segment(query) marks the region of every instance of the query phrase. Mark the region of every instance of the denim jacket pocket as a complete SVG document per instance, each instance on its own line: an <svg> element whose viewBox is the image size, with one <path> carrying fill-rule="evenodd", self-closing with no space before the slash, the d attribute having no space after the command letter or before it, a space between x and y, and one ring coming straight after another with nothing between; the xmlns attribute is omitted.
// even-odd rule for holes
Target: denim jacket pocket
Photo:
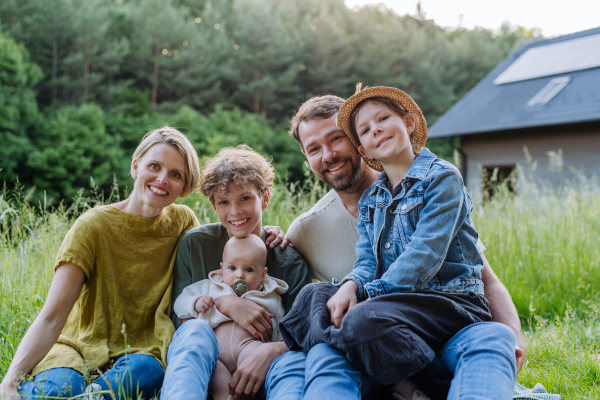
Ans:
<svg viewBox="0 0 600 400"><path fill-rule="evenodd" d="M375 207L374 205L367 205L369 206L360 207L359 222L363 222L369 236L372 237L374 233L373 234L374 229L373 225L374 221Z"/></svg>
<svg viewBox="0 0 600 400"><path fill-rule="evenodd" d="M423 203L423 195L415 195L413 196L408 196L402 199L398 204L396 208L395 213L402 214L408 214L421 204Z"/></svg>
<svg viewBox="0 0 600 400"><path fill-rule="evenodd" d="M395 217L396 232L397 238L406 243L411 242L411 238L415 231L419 219L419 215L423 205L423 195L417 195L415 196L405 197L398 203L394 211Z"/></svg>

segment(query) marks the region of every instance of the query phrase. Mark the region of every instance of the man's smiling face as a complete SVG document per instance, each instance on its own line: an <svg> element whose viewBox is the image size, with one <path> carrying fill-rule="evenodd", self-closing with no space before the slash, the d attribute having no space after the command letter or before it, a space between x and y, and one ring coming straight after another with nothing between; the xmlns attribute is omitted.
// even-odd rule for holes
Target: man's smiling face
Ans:
<svg viewBox="0 0 600 400"><path fill-rule="evenodd" d="M318 178L337 191L346 191L353 188L363 175L365 166L358 152L344 132L335 124L337 113L327 118L305 120L299 124L298 131L304 152L313 171Z"/></svg>

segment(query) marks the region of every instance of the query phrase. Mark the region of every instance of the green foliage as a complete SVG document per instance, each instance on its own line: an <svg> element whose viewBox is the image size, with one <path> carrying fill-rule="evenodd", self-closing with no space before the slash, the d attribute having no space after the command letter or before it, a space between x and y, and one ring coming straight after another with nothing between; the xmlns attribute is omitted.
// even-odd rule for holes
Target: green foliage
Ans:
<svg viewBox="0 0 600 400"><path fill-rule="evenodd" d="M118 142L114 144L114 138L108 135L105 129L104 114L98 106L89 104L78 107L64 107L49 115L46 132L39 140L28 161L28 166L36 171L33 181L39 190L44 190L50 196L60 199L74 197L80 188L88 186L91 177L96 178L96 183L101 187L110 185L114 173L120 177L126 175L127 170L123 170L121 161L126 158Z"/></svg>
<svg viewBox="0 0 600 400"><path fill-rule="evenodd" d="M115 98L112 111L135 117L140 117L150 112L150 101L148 93L135 89L129 89L122 93Z"/></svg>
<svg viewBox="0 0 600 400"><path fill-rule="evenodd" d="M442 29L420 12L413 16L399 16L381 4L353 10L348 9L342 0L293 1L270 0L138 0L110 1L102 0L7 0L0 2L0 77L0 166L0 178L14 184L18 180L37 187L37 199L45 190L53 196L70 198L92 175L103 174L98 186L106 191L112 174L129 187L129 157L146 131L171 123L188 133L203 157L212 155L222 146L244 143L273 158L280 177L293 182L304 179L302 164L304 160L295 142L285 133L290 118L302 102L311 97L331 93L346 97L353 93L356 82L364 82L364 86L385 85L403 88L418 102L430 125L527 37L532 38L535 32L504 24L496 33L483 29ZM430 141L430 147L442 157L451 161L453 150L445 141ZM82 115L98 114L98 106L104 113L103 122ZM82 163L76 166L66 166L66 161ZM36 99L43 113L37 113ZM96 136L96 142L83 143Z"/></svg>
<svg viewBox="0 0 600 400"><path fill-rule="evenodd" d="M264 116L245 113L236 108L231 111L226 111L219 107L209 115L205 116L184 105L172 119L172 125L183 131L194 143L201 157L211 156L215 154L223 147L247 144L256 151L273 159L278 176L285 180L286 178L292 182L302 179L304 158L296 141L285 131L271 128Z"/></svg>
<svg viewBox="0 0 600 400"><path fill-rule="evenodd" d="M29 60L29 54L23 45L17 45L14 40L0 30L0 167L0 181L15 182L19 167L24 167L28 154L32 149L31 138L38 122L34 86L42 77L41 70Z"/></svg>
<svg viewBox="0 0 600 400"><path fill-rule="evenodd" d="M535 315L534 324L525 335L528 345L528 353L526 365L518 377L518 382L527 387L533 387L540 381L549 393L560 393L563 399L600 399L600 356L600 327L597 304L593 304L589 311L579 318L575 317L572 309L568 308L563 316L557 315L553 320L546 320Z"/></svg>
<svg viewBox="0 0 600 400"><path fill-rule="evenodd" d="M390 85L402 88L417 100L431 124L457 100L515 48L523 38L532 38L535 32L505 24L496 32L483 29L443 29L421 14L400 17L383 5L367 6L354 11L347 8L342 0L292 1L270 0L192 1L186 0L90 1L58 0L6 0L0 4L0 24L33 52L35 61L46 74L40 88L40 105L94 102L111 111L115 100L125 90L134 89L147 93L158 111L173 113L185 104L202 111L212 111L219 103L226 109L239 108L244 111L265 114L274 125L284 128L290 116L304 100L312 96L333 93L344 97L352 94L356 82L361 81L368 85Z"/></svg>
<svg viewBox="0 0 600 400"><path fill-rule="evenodd" d="M582 300L600 303L600 268L600 249L597 245L597 239L600 235L600 188L593 182L587 182L555 192L546 193L542 186L525 180L525 172L520 170L519 195L515 196L504 187L500 187L493 197L482 206L476 207L473 214L474 223L487 249L486 257L500 279L510 290L514 302L521 317L526 319L531 317L530 304L534 304L537 315L546 318L564 314L568 304L577 305L577 312L585 312L588 307Z"/></svg>

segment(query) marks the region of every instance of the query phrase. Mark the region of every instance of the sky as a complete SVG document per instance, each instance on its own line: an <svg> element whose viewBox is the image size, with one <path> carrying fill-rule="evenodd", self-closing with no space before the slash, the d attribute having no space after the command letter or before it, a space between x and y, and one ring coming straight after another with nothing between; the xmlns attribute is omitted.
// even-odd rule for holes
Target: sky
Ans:
<svg viewBox="0 0 600 400"><path fill-rule="evenodd" d="M457 27L462 18L461 26L470 29L479 26L494 30L498 29L504 21L529 28L540 28L543 36L550 37L576 32L600 26L600 0L570 0L566 2L553 2L546 0L449 0L421 0L422 9L427 19L432 19L439 25L446 27ZM351 7L382 3L391 8L399 15L415 14L417 0L345 0L346 6Z"/></svg>

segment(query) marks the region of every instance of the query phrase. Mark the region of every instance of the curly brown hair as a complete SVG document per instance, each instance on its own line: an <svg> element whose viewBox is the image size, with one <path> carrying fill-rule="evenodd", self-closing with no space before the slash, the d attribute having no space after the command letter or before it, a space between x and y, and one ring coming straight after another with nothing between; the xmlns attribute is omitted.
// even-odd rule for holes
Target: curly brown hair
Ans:
<svg viewBox="0 0 600 400"><path fill-rule="evenodd" d="M224 148L219 151L216 156L206 162L200 180L200 190L214 205L214 196L216 192L220 190L227 191L227 186L231 183L235 183L238 187L242 188L249 183L253 184L258 190L261 196L273 185L274 175L274 169L272 163L260 154L251 149L248 145L239 145L234 148Z"/></svg>

